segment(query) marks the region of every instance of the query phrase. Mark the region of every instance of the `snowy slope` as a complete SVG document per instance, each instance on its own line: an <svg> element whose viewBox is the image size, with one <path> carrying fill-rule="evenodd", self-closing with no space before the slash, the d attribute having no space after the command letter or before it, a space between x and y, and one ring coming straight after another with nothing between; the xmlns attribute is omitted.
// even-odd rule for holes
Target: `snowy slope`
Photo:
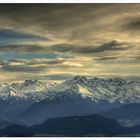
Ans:
<svg viewBox="0 0 140 140"><path fill-rule="evenodd" d="M16 90L12 87L6 83L1 82L0 85L0 99L6 100L7 99L11 96L19 96L16 94Z"/></svg>
<svg viewBox="0 0 140 140"><path fill-rule="evenodd" d="M39 101L45 99L46 95L49 91L49 89L55 86L57 84L50 82L43 82L36 80L27 80L23 83L19 84L12 84L11 86L17 91L18 95L20 95L21 98L27 99L31 99L37 101Z"/></svg>
<svg viewBox="0 0 140 140"><path fill-rule="evenodd" d="M68 85L74 84L78 84L85 88L87 90L89 94L86 95L90 97L92 92L92 96L91 98L95 101L100 101L105 100L110 102L111 103L115 102L126 103L139 103L140 101L140 81L126 81L118 78L110 79L102 79L98 78L88 79L85 77L83 77L77 76L72 79L67 81L66 80L66 84L70 84Z"/></svg>
<svg viewBox="0 0 140 140"><path fill-rule="evenodd" d="M72 79L63 82L59 84L54 83L46 81L44 82L36 80L26 80L25 82L21 83L14 83L10 85L5 83L0 83L0 99L6 99L12 96L13 97L23 98L26 99L30 99L38 102L44 99L49 96L55 95L60 92L64 92L69 90L73 90L74 91L78 94L78 93L82 94L83 97L89 97L95 102L106 101L110 103L119 102L124 104L129 103L140 103L140 81L128 81L118 78L103 79L97 78L89 79L83 76L77 76Z"/></svg>
<svg viewBox="0 0 140 140"><path fill-rule="evenodd" d="M0 99L4 100L8 99L12 97L13 99L14 97L17 98L29 99L32 100L39 101L45 98L46 94L47 93L48 93L50 88L54 87L57 84L50 82L43 82L35 80L26 80L25 82L21 83L14 83L10 85L11 84L3 83L1 81L0 86Z"/></svg>

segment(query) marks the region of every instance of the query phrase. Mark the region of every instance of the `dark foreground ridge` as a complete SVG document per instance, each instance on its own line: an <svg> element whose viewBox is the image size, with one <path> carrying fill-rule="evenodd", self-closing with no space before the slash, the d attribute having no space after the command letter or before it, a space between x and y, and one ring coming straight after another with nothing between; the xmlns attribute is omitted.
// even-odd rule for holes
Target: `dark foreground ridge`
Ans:
<svg viewBox="0 0 140 140"><path fill-rule="evenodd" d="M18 136L22 137L27 136L65 136L67 137L72 136L78 137L79 136L83 137L88 136L93 136L91 137L98 136L102 137L107 136L139 136L140 134L140 126L131 127L129 128L120 126L117 121L96 115L90 115L86 116L80 116L68 117L58 118L48 119L43 123L39 125L34 125L30 127L26 127L21 125L11 125L8 127L0 130L0 136Z"/></svg>

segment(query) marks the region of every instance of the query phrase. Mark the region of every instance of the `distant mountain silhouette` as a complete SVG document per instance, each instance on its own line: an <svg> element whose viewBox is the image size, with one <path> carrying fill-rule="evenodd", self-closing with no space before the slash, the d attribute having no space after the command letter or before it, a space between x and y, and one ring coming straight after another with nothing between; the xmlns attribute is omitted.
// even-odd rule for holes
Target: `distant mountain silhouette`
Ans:
<svg viewBox="0 0 140 140"><path fill-rule="evenodd" d="M140 135L140 126L131 127L129 128L123 127L120 125L119 125L117 121L96 115L89 115L87 116L76 116L72 117L56 118L48 119L43 123L39 125L34 125L30 127L27 127L19 125L12 125L6 128L0 130L0 136L77 136L102 136L136 136Z"/></svg>
<svg viewBox="0 0 140 140"><path fill-rule="evenodd" d="M134 123L134 125L138 124L136 125L140 124L140 103L133 103L131 104L125 105L121 107L112 109L111 110L98 113L98 114L103 116L109 118L117 120L124 120L121 122L125 121L123 122L130 123L125 125L133 125Z"/></svg>

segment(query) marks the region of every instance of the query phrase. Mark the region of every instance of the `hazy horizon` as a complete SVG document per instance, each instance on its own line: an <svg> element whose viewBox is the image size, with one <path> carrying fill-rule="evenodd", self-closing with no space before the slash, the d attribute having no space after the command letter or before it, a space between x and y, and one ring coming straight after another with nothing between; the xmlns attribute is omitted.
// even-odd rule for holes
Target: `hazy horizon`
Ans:
<svg viewBox="0 0 140 140"><path fill-rule="evenodd" d="M47 82L58 83L56 84L64 82L67 80L70 80L77 76L83 77L83 76L89 79L92 79L97 78L106 80L107 79L116 79L116 78L128 81L140 81L140 77L128 77L114 76L107 76L109 77L105 76L100 76L102 75L98 76L89 76L79 75L75 75L71 77L67 77L67 79L65 76L65 79L58 80L52 79L50 79L46 77L44 77L44 79L39 78L41 79L31 78L33 79L29 78L31 79L26 78L28 79L14 80L16 79L5 81L0 81L0 82L9 83L7 84L18 83L23 83L27 80L33 80L34 81L35 80L45 82L43 81Z"/></svg>

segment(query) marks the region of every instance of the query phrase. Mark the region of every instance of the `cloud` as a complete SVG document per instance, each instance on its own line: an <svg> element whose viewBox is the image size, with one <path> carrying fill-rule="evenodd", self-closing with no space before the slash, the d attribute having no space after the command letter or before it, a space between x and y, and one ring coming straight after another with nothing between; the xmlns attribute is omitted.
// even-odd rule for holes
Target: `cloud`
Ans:
<svg viewBox="0 0 140 140"><path fill-rule="evenodd" d="M124 47L122 46L127 44L128 43L124 43L118 40L113 40L113 41L99 45L87 46L79 46L66 44L62 44L51 46L51 48L50 49L55 52L55 51L57 52L61 52L61 53L65 52L78 53L83 54L98 53L102 52L109 51L126 50L130 47L128 46Z"/></svg>
<svg viewBox="0 0 140 140"><path fill-rule="evenodd" d="M34 45L30 44L29 45L27 44L28 45L24 44L26 45L22 44L12 45L8 45L0 44L0 52L16 52L21 53L30 52L28 53L35 52L33 53L38 52L43 52L44 50L44 48L43 47L39 45L36 45L32 44Z"/></svg>
<svg viewBox="0 0 140 140"><path fill-rule="evenodd" d="M38 66L34 67L30 65L27 65L28 61L22 60L10 60L1 64L1 69L6 70L4 71L15 72L28 72L26 73L38 72L42 70L43 68L43 66Z"/></svg>
<svg viewBox="0 0 140 140"><path fill-rule="evenodd" d="M140 15L136 16L138 17L131 17L124 20L126 20L123 25L122 28L122 29L128 31L126 30L130 31L129 30L133 31L138 32L140 31L140 18L139 17Z"/></svg>
<svg viewBox="0 0 140 140"><path fill-rule="evenodd" d="M10 74L12 79L18 79L33 78L35 77L44 79L43 76L47 75L51 79L63 79L70 75L78 75L76 74L100 76L101 75L131 75L138 74L139 67L134 65L139 64L140 47L139 46L140 41L139 38L139 20L140 12L139 14L140 4L0 4L0 53L1 57L0 66L0 74L3 75L3 79L10 79ZM15 60L8 60L12 58ZM45 59L38 59L43 58Z"/></svg>
<svg viewBox="0 0 140 140"><path fill-rule="evenodd" d="M90 46L94 43L101 43L106 42L115 38L119 38L122 40L129 40L131 35L129 36L127 35L128 33L123 32L118 29L122 24L126 22L126 18L137 14L139 10L140 6L139 4L82 4L38 4L40 5L28 4L27 5L19 4L4 5L0 5L0 10L1 8L0 15L1 20L0 23L0 27L2 28L6 27L14 30L32 34L37 35L41 37L46 37L54 41L54 42L59 41L63 41L61 42L68 45L71 41L75 45L81 45Z"/></svg>
<svg viewBox="0 0 140 140"><path fill-rule="evenodd" d="M41 76L46 78L44 79L51 80L64 80L72 78L74 75L70 74L55 74L51 75L45 75Z"/></svg>
<svg viewBox="0 0 140 140"><path fill-rule="evenodd" d="M139 60L140 58L139 56L134 56L136 55L132 56L134 55L130 56L118 55L114 56L105 56L96 58L93 60L100 61L104 61L102 62L106 61L110 61L111 62L112 61L113 62L117 61L115 62L124 62L125 64L126 60L129 60L129 63L131 63L131 61L134 63L133 61Z"/></svg>
<svg viewBox="0 0 140 140"><path fill-rule="evenodd" d="M35 68L30 66L20 65L4 65L2 68L7 71L14 72L27 72L28 73L37 72L41 71L44 67L40 66L41 67L35 67Z"/></svg>
<svg viewBox="0 0 140 140"><path fill-rule="evenodd" d="M13 4L9 5L5 4L1 4L3 5L0 5L0 10L1 8L0 15L1 19L0 24L1 27L5 26L13 28L19 30L23 30L27 32L31 32L35 34L41 34L42 36L49 35L53 36L53 37L58 39L62 38L74 40L81 40L79 41L85 40L82 42L88 41L91 39L96 39L95 42L98 39L102 40L102 37L107 38L115 38L116 33L123 34L115 27L120 25L121 24L120 19L123 19L127 16L124 14L130 15L134 15L140 10L138 10L140 6L139 4L108 4L40 4L36 5L32 4Z"/></svg>
<svg viewBox="0 0 140 140"><path fill-rule="evenodd" d="M94 60L103 61L110 60L114 60L118 59L118 57L108 56L107 57L103 57L97 58Z"/></svg>
<svg viewBox="0 0 140 140"><path fill-rule="evenodd" d="M56 59L40 59L24 60L18 60L14 59L7 61L2 61L1 59L0 64L1 67L0 68L6 71L13 72L25 72L29 73L36 72L41 72L49 70L52 68L53 69L60 69L65 67L66 68L74 66L75 67L81 67L82 65L72 61L73 60L62 59L64 58L60 58Z"/></svg>
<svg viewBox="0 0 140 140"><path fill-rule="evenodd" d="M30 65L43 64L51 65L55 65L60 64L66 61L67 60L59 58L57 59L48 60L46 59L36 59L32 60L26 64Z"/></svg>
<svg viewBox="0 0 140 140"><path fill-rule="evenodd" d="M106 43L95 45L97 44L89 46L83 45L64 44L58 44L50 46L33 45L6 45L0 46L0 51L5 52L3 51L7 51L24 52L45 53L51 52L52 53L71 53L86 54L99 53L107 51L111 51L126 50L130 48L129 44L122 42L118 40L113 40L113 41Z"/></svg>
<svg viewBox="0 0 140 140"><path fill-rule="evenodd" d="M134 61L132 62L128 61L124 61L123 63L120 61L115 61L113 64L112 62L106 63L102 60L100 63L96 60L91 59L87 59L87 57L79 57L75 58L71 58L67 59L60 58L62 59L52 59L50 60L46 59L42 59L22 60L17 60L15 59L7 61L1 60L0 63L0 72L2 76L2 79L8 80L9 79L13 80L14 78L17 80L29 79L56 80L62 80L67 79L79 74L79 75L83 75L96 77L96 76L100 77L100 76L104 75L104 77L109 76L131 76L135 76L140 74L139 71L139 61Z"/></svg>
<svg viewBox="0 0 140 140"><path fill-rule="evenodd" d="M0 29L0 43L7 44L15 44L15 42L16 42L27 41L25 42L30 41L42 41L47 40L47 38L32 34L21 32L10 29Z"/></svg>

